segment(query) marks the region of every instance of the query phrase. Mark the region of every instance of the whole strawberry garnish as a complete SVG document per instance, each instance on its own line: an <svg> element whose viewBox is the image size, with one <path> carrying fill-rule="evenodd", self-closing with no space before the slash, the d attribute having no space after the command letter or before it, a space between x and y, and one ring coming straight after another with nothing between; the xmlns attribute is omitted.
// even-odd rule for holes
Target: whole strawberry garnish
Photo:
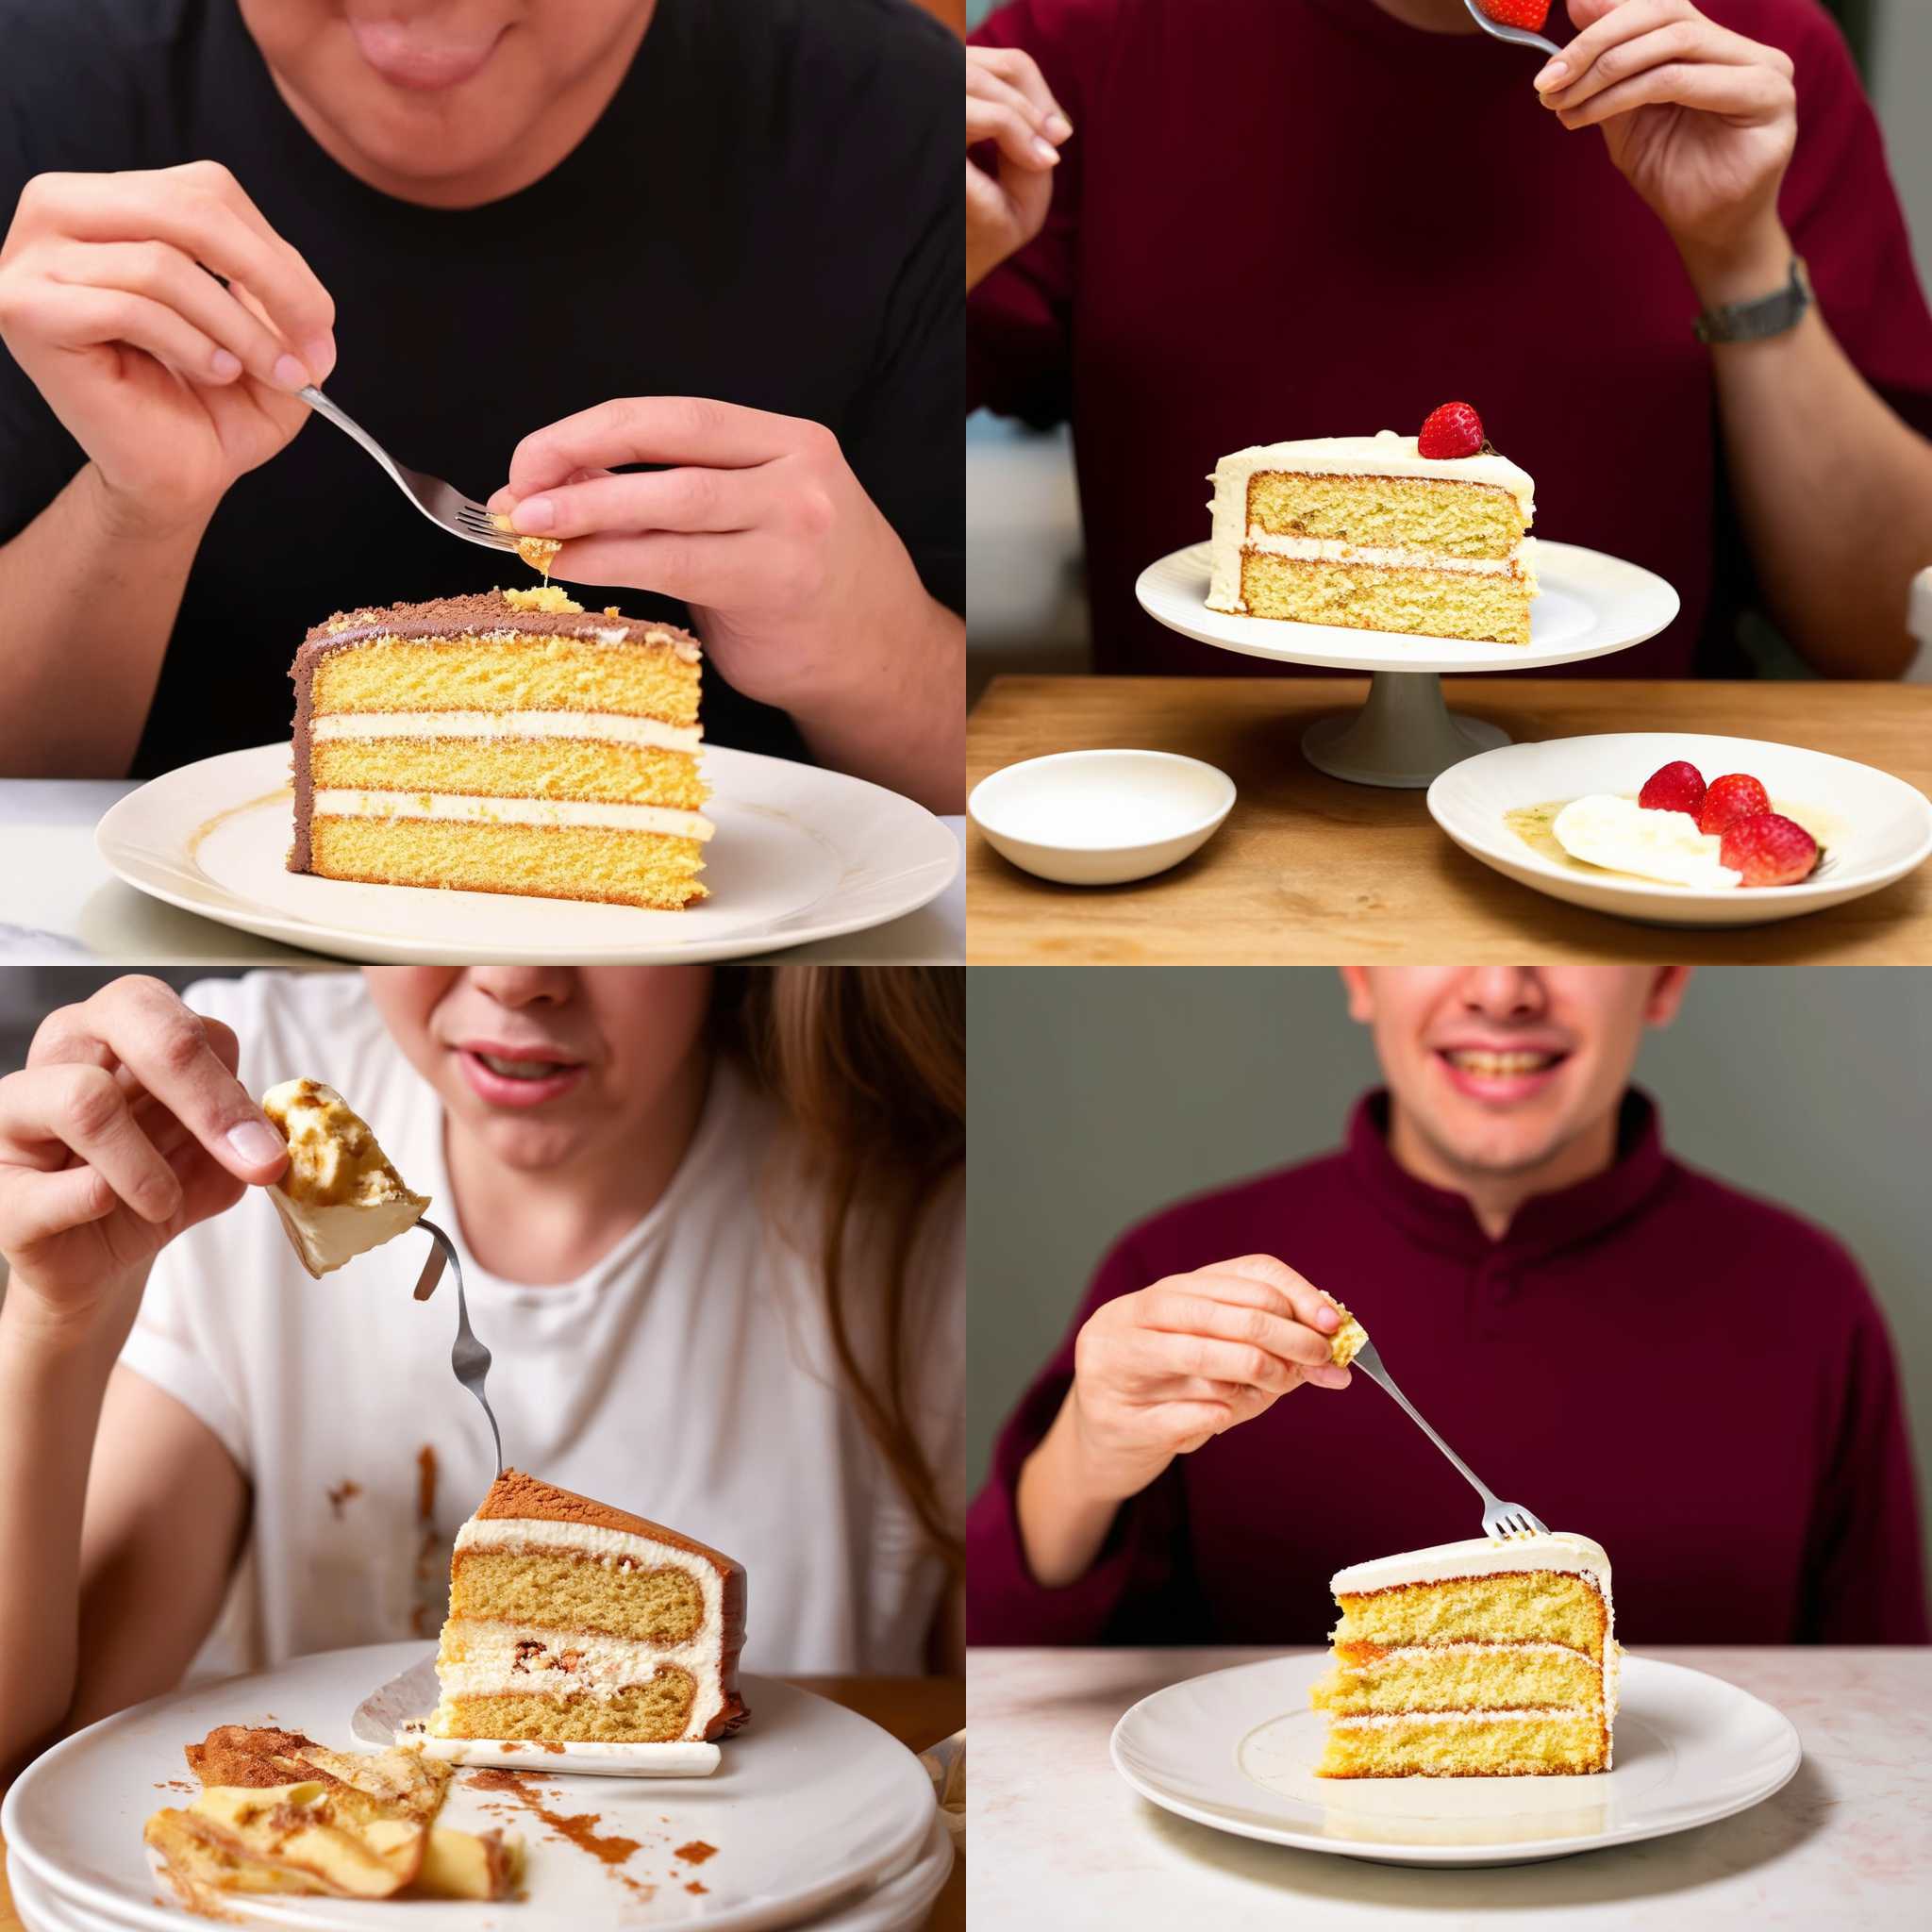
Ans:
<svg viewBox="0 0 1932 1932"><path fill-rule="evenodd" d="M1700 830L1707 835L1721 835L1736 819L1770 812L1770 801L1764 787L1756 777L1740 774L1728 774L1712 780L1707 791L1697 816Z"/></svg>
<svg viewBox="0 0 1932 1932"><path fill-rule="evenodd" d="M1817 865L1820 854L1816 841L1801 824L1780 814L1763 811L1734 819L1723 835L1719 856L1721 864L1741 873L1743 887L1762 887L1796 884L1807 878Z"/></svg>
<svg viewBox="0 0 1932 1932"><path fill-rule="evenodd" d="M1436 408L1425 419L1418 437L1419 455L1430 459L1451 459L1479 455L1486 443L1482 423L1474 407L1462 402L1451 402Z"/></svg>
<svg viewBox="0 0 1932 1932"><path fill-rule="evenodd" d="M1643 808L1683 812L1696 819L1705 799L1707 787L1699 770L1688 761L1679 760L1665 764L1647 779L1639 795L1639 805Z"/></svg>
<svg viewBox="0 0 1932 1932"><path fill-rule="evenodd" d="M1502 24L1537 30L1543 26L1550 9L1550 0L1477 0L1483 11L1491 18Z"/></svg>

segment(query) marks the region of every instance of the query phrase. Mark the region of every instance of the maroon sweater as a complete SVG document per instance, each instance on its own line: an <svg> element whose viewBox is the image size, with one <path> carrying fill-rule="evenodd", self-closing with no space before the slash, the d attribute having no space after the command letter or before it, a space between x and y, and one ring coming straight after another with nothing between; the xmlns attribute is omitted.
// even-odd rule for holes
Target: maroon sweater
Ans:
<svg viewBox="0 0 1932 1932"><path fill-rule="evenodd" d="M1845 1250L1799 1218L1686 1168L1663 1153L1651 1103L1634 1091L1624 1101L1620 1158L1602 1175L1526 1203L1500 1242L1484 1235L1463 1197L1408 1176L1386 1149L1386 1095L1359 1105L1343 1152L1182 1203L1126 1233L1104 1261L1058 1353L1026 1393L997 1444L993 1473L968 1517L969 1640L979 1643L1322 1643L1333 1619L1329 1576L1347 1563L1480 1534L1480 1503L1459 1475L1374 1382L1358 1374L1344 1391L1303 1388L1171 1467L1122 1510L1095 1568L1072 1587L1049 1591L1033 1582L1020 1546L1012 1499L1020 1465L1047 1429L1071 1381L1074 1334L1099 1305L1167 1275L1251 1252L1274 1252L1352 1306L1405 1393L1485 1479L1551 1525L1599 1540L1613 1561L1620 1634L1632 1644L1930 1641L1911 1461L1892 1352L1881 1316Z"/></svg>
<svg viewBox="0 0 1932 1932"><path fill-rule="evenodd" d="M1566 132L1530 87L1538 58L1482 37L1423 33L1364 0L1012 0L974 38L1031 51L1073 122L1043 234L979 286L969 308L969 401L1041 424L1072 421L1086 530L1095 661L1101 671L1251 675L1294 670L1228 654L1165 631L1134 605L1135 575L1160 554L1208 536L1207 476L1222 454L1271 440L1417 429L1431 407L1456 397L1475 404L1496 446L1537 478L1538 534L1603 550L1657 571L1680 591L1681 617L1648 643L1555 674L1632 678L1738 670L1728 641L1751 581L1726 507L1709 355L1690 330L1698 304L1665 228L1614 169L1598 131ZM1779 206L1832 330L1858 369L1915 427L1932 431L1932 330L1877 128L1840 36L1816 0L1700 0L1707 14L1794 58L1799 134ZM1551 32L1569 37L1560 4Z"/></svg>

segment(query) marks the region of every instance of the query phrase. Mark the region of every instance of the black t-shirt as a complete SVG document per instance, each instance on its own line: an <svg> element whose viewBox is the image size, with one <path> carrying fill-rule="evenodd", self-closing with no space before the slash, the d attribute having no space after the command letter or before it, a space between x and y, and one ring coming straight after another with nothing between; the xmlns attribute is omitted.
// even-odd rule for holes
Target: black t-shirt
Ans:
<svg viewBox="0 0 1932 1932"><path fill-rule="evenodd" d="M275 229L300 251L337 302L339 363L327 391L402 461L480 499L504 481L514 444L531 430L615 396L691 393L815 420L835 430L854 473L906 542L931 594L963 610L962 260L958 113L962 54L955 39L908 0L660 0L638 56L607 111L575 152L541 182L471 211L421 208L365 187L319 149L281 101L230 0L0 0L0 220L35 173L156 168L206 158L225 163ZM311 419L284 451L231 487L202 542L134 766L139 776L286 734L292 709L288 667L306 629L337 610L534 580L522 564L438 532L340 431ZM0 351L0 542L17 534L73 476L84 458L12 360ZM791 720L731 691L708 669L707 735L727 745L802 756ZM683 622L682 608L626 588L572 586L584 602Z"/></svg>

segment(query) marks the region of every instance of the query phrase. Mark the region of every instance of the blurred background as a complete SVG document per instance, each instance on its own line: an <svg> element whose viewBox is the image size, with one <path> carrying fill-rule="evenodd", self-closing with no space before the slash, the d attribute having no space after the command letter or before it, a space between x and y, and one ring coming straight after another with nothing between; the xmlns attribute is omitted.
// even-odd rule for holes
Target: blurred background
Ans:
<svg viewBox="0 0 1932 1932"><path fill-rule="evenodd" d="M974 1491L985 1479L993 1438L1026 1384L1058 1345L1103 1253L1126 1227L1181 1197L1335 1149L1356 1097L1380 1081L1367 1032L1347 1019L1340 978L1331 969L1067 969L979 970L969 974L968 1482ZM1685 1162L1820 1224L1852 1252L1886 1315L1899 1357L1913 1431L1928 1552L1932 1550L1932 1216L1924 1166L1932 1136L1932 970L1739 968L1698 972L1674 1026L1647 1037L1636 1078L1658 1101L1666 1146ZM1347 1283L1322 1283L1346 1300Z"/></svg>
<svg viewBox="0 0 1932 1932"><path fill-rule="evenodd" d="M981 412L969 420L967 438L969 702L975 701L992 676L1006 673L1078 674L1090 666L1080 532L1069 440L1063 428L1043 435ZM1816 0L1839 21L1862 73L1886 137L1890 165L1911 230L1922 282L1932 288L1932 119L1924 106L1932 78L1932 0ZM1810 675L1782 642L1764 634L1753 654L1780 675ZM994 11L994 0L965 0L969 26ZM1932 681L1932 647L1926 647L1911 675Z"/></svg>

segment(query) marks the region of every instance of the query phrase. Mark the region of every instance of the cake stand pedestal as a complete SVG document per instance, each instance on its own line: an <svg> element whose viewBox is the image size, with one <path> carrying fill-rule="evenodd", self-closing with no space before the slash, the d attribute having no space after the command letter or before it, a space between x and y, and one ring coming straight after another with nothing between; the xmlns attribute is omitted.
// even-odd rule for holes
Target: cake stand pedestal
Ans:
<svg viewBox="0 0 1932 1932"><path fill-rule="evenodd" d="M1307 729L1301 741L1303 754L1314 768L1349 782L1402 789L1424 789L1442 772L1471 756L1509 742L1507 732L1488 722L1449 712L1439 675L1378 671L1373 674L1367 700L1360 711L1325 717Z"/></svg>
<svg viewBox="0 0 1932 1932"><path fill-rule="evenodd" d="M1184 636L1241 655L1334 671L1368 673L1372 683L1361 709L1319 720L1301 738L1302 753L1315 769L1350 783L1419 790L1464 759L1510 741L1501 726L1450 711L1444 700L1442 675L1537 670L1610 654L1641 642L1668 625L1679 610L1676 593L1665 580L1639 567L1579 546L1538 541L1534 554L1541 592L1532 607L1532 638L1527 645L1502 645L1259 619L1208 609L1209 545L1195 543L1148 565L1136 583L1137 600L1152 617Z"/></svg>

